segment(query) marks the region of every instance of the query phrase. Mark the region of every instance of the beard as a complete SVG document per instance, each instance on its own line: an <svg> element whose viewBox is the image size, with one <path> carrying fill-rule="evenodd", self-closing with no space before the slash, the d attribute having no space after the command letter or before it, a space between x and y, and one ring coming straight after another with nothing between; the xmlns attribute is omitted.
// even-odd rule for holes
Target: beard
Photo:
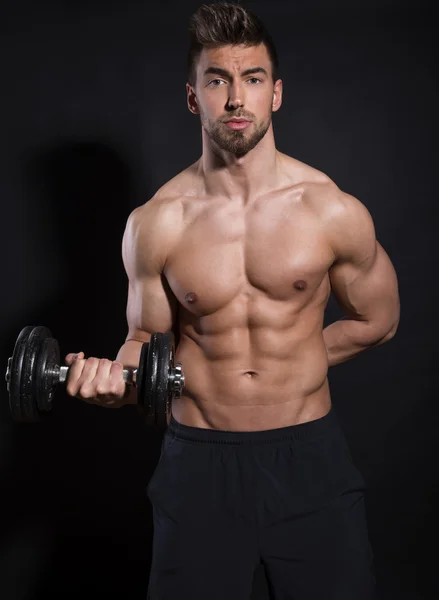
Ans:
<svg viewBox="0 0 439 600"><path fill-rule="evenodd" d="M254 119L249 119L252 123L248 129L253 128L253 132L249 134L247 130L239 131L229 129L222 120L205 119L201 114L201 123L207 134L221 149L239 157L245 155L255 147L264 137L271 123L271 111L268 120L257 123ZM226 120L233 118L233 116L246 118L246 115L229 115Z"/></svg>

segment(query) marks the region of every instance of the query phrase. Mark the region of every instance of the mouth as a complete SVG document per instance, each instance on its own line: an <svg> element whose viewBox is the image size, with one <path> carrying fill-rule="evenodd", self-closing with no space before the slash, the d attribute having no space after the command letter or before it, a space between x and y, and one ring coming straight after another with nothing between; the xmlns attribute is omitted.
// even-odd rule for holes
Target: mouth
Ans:
<svg viewBox="0 0 439 600"><path fill-rule="evenodd" d="M226 121L225 124L229 129L236 130L242 130L248 127L251 123L252 122L244 119L231 119L233 120Z"/></svg>

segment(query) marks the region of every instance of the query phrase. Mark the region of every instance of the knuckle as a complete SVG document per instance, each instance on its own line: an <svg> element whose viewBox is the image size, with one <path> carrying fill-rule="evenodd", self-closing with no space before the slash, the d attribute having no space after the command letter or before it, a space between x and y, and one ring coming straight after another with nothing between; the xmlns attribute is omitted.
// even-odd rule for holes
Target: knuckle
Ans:
<svg viewBox="0 0 439 600"><path fill-rule="evenodd" d="M66 391L69 396L76 396L76 395L78 392L77 386L72 383L69 383L66 388Z"/></svg>
<svg viewBox="0 0 439 600"><path fill-rule="evenodd" d="M94 393L93 389L89 386L82 386L79 391L79 394L82 399L90 399L94 397Z"/></svg>
<svg viewBox="0 0 439 600"><path fill-rule="evenodd" d="M98 384L96 388L96 394L100 396L104 396L107 395L108 391L108 386L102 383L100 384Z"/></svg>
<svg viewBox="0 0 439 600"><path fill-rule="evenodd" d="M118 396L122 395L124 390L123 390L121 385L117 383L116 383L112 385L110 391L113 396Z"/></svg>
<svg viewBox="0 0 439 600"><path fill-rule="evenodd" d="M119 385L123 380L123 372L121 368L112 368L110 376L111 376L112 381Z"/></svg>

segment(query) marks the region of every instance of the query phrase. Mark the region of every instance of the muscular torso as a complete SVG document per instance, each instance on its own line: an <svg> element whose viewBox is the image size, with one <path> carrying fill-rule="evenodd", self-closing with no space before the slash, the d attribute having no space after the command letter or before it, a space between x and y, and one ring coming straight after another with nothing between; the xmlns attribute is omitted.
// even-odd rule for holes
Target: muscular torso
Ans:
<svg viewBox="0 0 439 600"><path fill-rule="evenodd" d="M182 398L173 402L173 414L179 422L194 426L237 431L270 429L312 420L326 414L331 406L327 377L328 361L322 334L324 312L330 292L329 271L335 257L326 237L325 199L318 191L326 187L321 174L308 167L301 166L303 177L297 177L299 163L289 158L295 178L280 180L278 188L254 198L246 199L208 196L194 193L194 169L180 175L179 189L184 189L185 176L191 192L187 195L181 193L174 199L179 208L181 232L166 261L163 273L178 303L177 318L179 337L176 360L182 362L186 381Z"/></svg>

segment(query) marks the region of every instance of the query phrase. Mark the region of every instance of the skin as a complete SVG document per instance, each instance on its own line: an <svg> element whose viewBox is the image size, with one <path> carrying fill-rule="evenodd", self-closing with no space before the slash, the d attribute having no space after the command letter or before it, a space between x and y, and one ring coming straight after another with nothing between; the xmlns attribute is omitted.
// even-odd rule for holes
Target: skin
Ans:
<svg viewBox="0 0 439 600"><path fill-rule="evenodd" d="M390 339L396 334L400 313L397 277L387 253L377 241L371 215L361 201L342 191L326 175L276 150L271 116L282 104L282 80L272 81L270 58L264 45L249 47L237 46L203 49L197 64L196 83L187 85L187 108L201 119L202 131L202 157L162 187L153 198L130 214L123 239L122 253L129 284L127 304L128 335L115 361L68 354L65 362L72 366L66 390L72 395L110 408L136 402L135 388L126 390L121 375L123 366L137 367L142 343L149 341L152 332L174 330L177 340L176 361L182 361L186 380L183 396L173 402L172 412L178 422L197 427L241 431L271 429L305 422L324 416L330 410L331 398L327 377L328 369ZM346 316L323 330L324 312L331 290ZM224 122L234 116L244 116L252 122L244 131L231 131ZM266 72L244 74L246 70L259 68Z"/></svg>

